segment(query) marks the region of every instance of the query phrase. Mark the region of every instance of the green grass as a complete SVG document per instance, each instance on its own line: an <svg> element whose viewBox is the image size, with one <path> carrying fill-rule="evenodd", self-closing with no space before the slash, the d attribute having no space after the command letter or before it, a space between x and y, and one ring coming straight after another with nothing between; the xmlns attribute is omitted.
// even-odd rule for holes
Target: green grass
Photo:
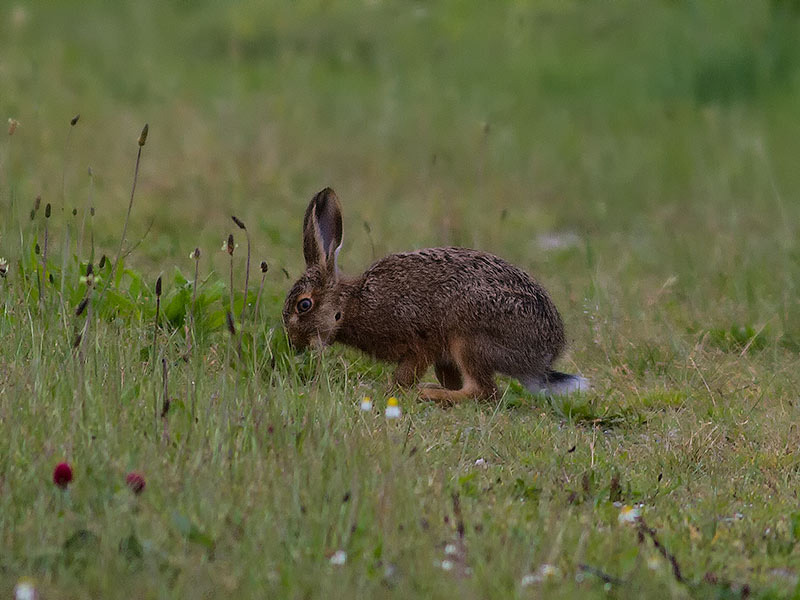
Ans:
<svg viewBox="0 0 800 600"><path fill-rule="evenodd" d="M303 0L294 3L14 2L0 6L0 117L21 123L0 141L0 253L10 264L0 294L0 595L10 598L19 579L32 577L41 597L567 597L797 597L800 534L798 428L800 321L799 170L800 12L791 1L454 3L322 2ZM448 410L420 402L413 392L401 393L402 419L384 419L392 368L339 346L315 356L290 353L279 321L284 293L303 267L299 226L309 198L330 184L343 202L345 238L340 265L353 274L386 252L456 243L495 252L531 272L550 290L566 322L570 344L559 368L591 377L591 393L560 399L535 398L505 379L497 405L467 402ZM149 122L120 278L110 277L128 206L139 132ZM229 256L218 248L231 231L236 236L234 312L241 345L228 334ZM246 244L230 215L243 219L253 240L248 309L241 322ZM618 521L622 505L639 505L665 556L641 527ZM77 316L88 261L102 279L88 310ZM76 478L64 494L50 480L61 460L72 463ZM135 497L124 483L132 469L145 475L146 489ZM253 315L262 259L270 264L258 315ZM155 280L165 281L154 344ZM169 408L163 419L162 358L167 361ZM42 276L45 228L53 284ZM77 253L81 222L88 205L95 206ZM372 413L358 410L365 394L376 400ZM347 552L345 565L330 564L337 550ZM194 247L201 249L196 297ZM29 218L37 194L43 203Z"/></svg>

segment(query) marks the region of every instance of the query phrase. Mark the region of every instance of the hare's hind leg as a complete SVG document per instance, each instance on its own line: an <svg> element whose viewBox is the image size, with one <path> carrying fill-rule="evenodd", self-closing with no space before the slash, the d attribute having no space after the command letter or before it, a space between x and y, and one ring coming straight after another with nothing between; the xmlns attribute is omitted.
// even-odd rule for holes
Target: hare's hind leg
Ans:
<svg viewBox="0 0 800 600"><path fill-rule="evenodd" d="M425 399L447 404L454 404L463 399L472 397L483 399L490 399L496 396L497 392L492 371L475 353L459 340L455 340L451 345L451 355L453 359L453 365L440 362L436 364L437 378L449 389L424 387L420 392L421 396ZM456 389L449 388L457 384L461 385Z"/></svg>
<svg viewBox="0 0 800 600"><path fill-rule="evenodd" d="M457 366L454 362L446 360L440 360L434 363L435 374L438 380L443 387L450 390L457 390L463 388L463 379Z"/></svg>

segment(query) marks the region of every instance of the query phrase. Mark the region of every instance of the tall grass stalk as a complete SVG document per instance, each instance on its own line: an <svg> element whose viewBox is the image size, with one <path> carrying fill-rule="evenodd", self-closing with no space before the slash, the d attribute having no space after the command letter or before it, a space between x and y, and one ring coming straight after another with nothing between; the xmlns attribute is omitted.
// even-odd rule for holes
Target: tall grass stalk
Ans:
<svg viewBox="0 0 800 600"><path fill-rule="evenodd" d="M249 234L244 223L234 215L232 219L239 228L245 231L247 243L246 272L245 277L244 292L243 305L240 314L240 322L243 336L244 326L244 319L247 302L249 282L250 263L251 255L251 243Z"/></svg>
<svg viewBox="0 0 800 600"><path fill-rule="evenodd" d="M66 306L64 300L64 293L65 279L68 275L68 265L69 251L71 243L71 229L69 216L69 212L66 208L66 201L65 182L70 143L72 132L80 117L77 113L70 121L70 127L68 131L65 143L62 167L61 188L61 209L63 218L62 255L62 261L59 291L59 296L62 318L66 330L67 326Z"/></svg>
<svg viewBox="0 0 800 600"><path fill-rule="evenodd" d="M93 201L93 192L94 182L93 171L90 165L87 169L89 180L86 203L84 207L83 212L80 229L76 243L76 252L79 261L81 261L87 216Z"/></svg>
<svg viewBox="0 0 800 600"><path fill-rule="evenodd" d="M132 185L129 203L120 241L109 278L106 282L99 297L101 302L112 279L115 279L121 256L123 246L126 236L134 198L143 146L145 145L149 129L149 125L145 124L138 139L138 148Z"/></svg>
<svg viewBox="0 0 800 600"><path fill-rule="evenodd" d="M229 310L232 318L234 311L234 273L233 256L235 248L234 243L234 238L232 233L230 233L226 242L226 250L229 256L230 262L230 267L229 271L230 275L229 298L230 302L230 306Z"/></svg>
<svg viewBox="0 0 800 600"><path fill-rule="evenodd" d="M46 288L48 279L47 274L47 260L49 236L49 221L51 214L51 204L47 202L45 209L45 217L44 238L42 256L42 284L40 290L40 294L39 301L40 309L44 309L44 291Z"/></svg>
<svg viewBox="0 0 800 600"><path fill-rule="evenodd" d="M195 263L193 284L192 287L192 297L189 314L190 321L189 342L189 359L191 363L192 373L187 379L187 397L191 398L191 425L187 436L187 440L191 435L196 419L196 384L198 375L197 362L199 358L196 351L197 340L196 329L196 313L197 283L199 275L199 268L200 250L197 246L191 255Z"/></svg>
<svg viewBox="0 0 800 600"><path fill-rule="evenodd" d="M259 317L259 310L261 298L266 277L268 270L268 264L265 260L260 263L260 269L262 274L253 314L254 324ZM254 327L252 341L253 362L254 372L257 370L257 358L256 335L257 327Z"/></svg>
<svg viewBox="0 0 800 600"><path fill-rule="evenodd" d="M155 378L155 371L158 357L157 346L160 311L160 301L162 289L162 278L160 275L156 282L155 288L156 298L156 309L153 330L153 337L151 355L151 363L153 367L152 373ZM154 395L154 409L156 428L156 434L157 436L158 413L158 393L156 388Z"/></svg>

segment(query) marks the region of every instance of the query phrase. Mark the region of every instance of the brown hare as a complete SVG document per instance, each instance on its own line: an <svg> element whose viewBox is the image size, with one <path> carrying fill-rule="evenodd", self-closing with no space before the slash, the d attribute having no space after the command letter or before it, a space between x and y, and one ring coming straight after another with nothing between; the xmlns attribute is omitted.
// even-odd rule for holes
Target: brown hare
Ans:
<svg viewBox="0 0 800 600"><path fill-rule="evenodd" d="M328 187L314 196L306 210L303 227L303 250L307 269L288 293L282 313L290 344L297 350L339 342L359 349L379 359L399 363L393 376L398 386L412 386L432 363L441 386L422 386L421 397L449 404L466 397L489 398L496 396L495 372L514 377L533 393L561 394L588 389L587 379L554 371L551 366L566 345L562 320L547 292L523 271L489 253L456 247L434 248L390 255L377 261L358 277L346 277L337 270L337 258L342 242L343 227L340 203L334 191Z"/></svg>

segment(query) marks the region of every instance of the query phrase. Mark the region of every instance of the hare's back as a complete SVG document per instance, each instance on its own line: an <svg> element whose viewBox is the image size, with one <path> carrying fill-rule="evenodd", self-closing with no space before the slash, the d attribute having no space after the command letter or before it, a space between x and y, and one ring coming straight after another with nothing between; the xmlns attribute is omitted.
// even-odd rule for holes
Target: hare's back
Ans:
<svg viewBox="0 0 800 600"><path fill-rule="evenodd" d="M444 247L390 255L374 263L364 274L362 293L367 304L388 313L412 315L419 321L428 321L439 327L452 323L463 326L471 323L488 327L493 323L514 326L521 320L546 318L561 323L556 309L543 287L522 270L495 255L464 248Z"/></svg>

